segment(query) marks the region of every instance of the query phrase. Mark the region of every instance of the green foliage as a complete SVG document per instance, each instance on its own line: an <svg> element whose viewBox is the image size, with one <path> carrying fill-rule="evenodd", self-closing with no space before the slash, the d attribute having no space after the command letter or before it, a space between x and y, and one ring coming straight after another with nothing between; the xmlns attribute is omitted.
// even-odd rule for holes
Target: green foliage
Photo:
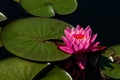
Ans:
<svg viewBox="0 0 120 80"><path fill-rule="evenodd" d="M112 78L116 79L120 79L120 45L115 45L117 46L111 46L113 47L109 48L106 50L105 51L102 55L100 61L99 60L99 64L101 67L102 73Z"/></svg>
<svg viewBox="0 0 120 80"><path fill-rule="evenodd" d="M2 60L0 60L0 80L33 80L33 79L36 75L37 74L41 71L50 64L45 63L47 64L43 64L27 61L20 58L14 57L13 58L9 58Z"/></svg>
<svg viewBox="0 0 120 80"><path fill-rule="evenodd" d="M71 76L65 71L56 66L49 72L48 72L46 76L39 80L72 80Z"/></svg>
<svg viewBox="0 0 120 80"><path fill-rule="evenodd" d="M32 60L39 61L56 61L65 59L69 57L71 55L66 54L58 49L56 45L55 44L56 41L60 41L61 37L63 34L64 30L66 27L67 26L72 26L62 21L48 18L26 18L28 19L24 19L18 20L7 25L3 30L1 34L1 37L4 45L8 50L9 51L14 54L21 57Z"/></svg>
<svg viewBox="0 0 120 80"><path fill-rule="evenodd" d="M55 16L55 13L62 15L70 14L71 13L75 11L77 7L77 1L75 0L20 0L20 3L25 10L31 14L37 16L50 17Z"/></svg>

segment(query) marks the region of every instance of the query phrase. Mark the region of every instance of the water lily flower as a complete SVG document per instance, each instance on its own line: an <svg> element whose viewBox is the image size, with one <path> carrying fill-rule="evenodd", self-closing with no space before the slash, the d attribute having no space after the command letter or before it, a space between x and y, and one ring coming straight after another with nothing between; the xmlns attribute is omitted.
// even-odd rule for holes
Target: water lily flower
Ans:
<svg viewBox="0 0 120 80"><path fill-rule="evenodd" d="M91 52L95 52L104 48L105 47L101 47L99 46L100 42L95 42L95 40L97 36L97 34L93 34L92 36L92 28L91 30L90 26L87 26L85 29L79 25L77 25L76 28L72 28L72 29L68 27L64 30L65 36L62 36L62 39L64 43L64 45L58 45L58 48L68 54L75 54L76 57L75 57L77 61L77 63L81 70L82 68L82 70L85 69L86 64L87 62L87 58L86 54Z"/></svg>

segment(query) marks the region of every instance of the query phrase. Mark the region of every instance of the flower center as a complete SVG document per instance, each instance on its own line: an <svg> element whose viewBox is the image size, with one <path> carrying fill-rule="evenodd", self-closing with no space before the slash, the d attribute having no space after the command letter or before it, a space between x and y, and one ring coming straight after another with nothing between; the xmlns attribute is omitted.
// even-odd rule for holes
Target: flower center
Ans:
<svg viewBox="0 0 120 80"><path fill-rule="evenodd" d="M73 34L73 37L76 39L83 39L84 37L84 35L80 34Z"/></svg>

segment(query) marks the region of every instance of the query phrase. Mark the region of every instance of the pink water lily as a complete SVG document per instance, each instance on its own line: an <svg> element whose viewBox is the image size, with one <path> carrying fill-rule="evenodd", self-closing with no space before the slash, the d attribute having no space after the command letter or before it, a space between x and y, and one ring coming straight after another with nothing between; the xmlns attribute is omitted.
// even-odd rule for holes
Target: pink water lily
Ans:
<svg viewBox="0 0 120 80"><path fill-rule="evenodd" d="M74 54L76 55L75 59L76 58L78 66L81 68L79 69L83 69L81 70L85 69L86 63L87 63L87 59L86 54L90 52L95 52L104 48L99 46L100 42L95 42L95 40L97 36L97 34L93 34L92 36L92 29L89 27L91 26L87 26L85 29L83 28L79 25L77 25L76 28L72 28L72 29L68 27L64 30L65 36L62 36L62 39L64 43L64 45L58 45L59 49L67 53L68 54Z"/></svg>

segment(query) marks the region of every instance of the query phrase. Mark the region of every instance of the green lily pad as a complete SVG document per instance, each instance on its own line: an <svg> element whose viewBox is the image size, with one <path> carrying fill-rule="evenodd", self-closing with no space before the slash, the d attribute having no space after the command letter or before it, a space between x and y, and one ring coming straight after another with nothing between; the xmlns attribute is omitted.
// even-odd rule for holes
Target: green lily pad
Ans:
<svg viewBox="0 0 120 80"><path fill-rule="evenodd" d="M113 67L104 67L104 70L102 70L103 73L108 76L115 79L120 79L120 64L111 64L113 63L109 64Z"/></svg>
<svg viewBox="0 0 120 80"><path fill-rule="evenodd" d="M115 52L115 55L113 56L118 57L120 58L120 45L116 45L111 47L112 48L113 48Z"/></svg>
<svg viewBox="0 0 120 80"><path fill-rule="evenodd" d="M66 26L72 26L62 21L54 19L46 18L26 18L28 19L23 19L15 21L7 25L3 30L1 34L2 41L5 47L6 48L12 53L18 56L28 59L38 61L56 61L65 59L69 57L71 55L66 54L57 48L56 43L55 45L54 40L56 41L61 39L61 37L64 33L64 28L65 30Z"/></svg>
<svg viewBox="0 0 120 80"><path fill-rule="evenodd" d="M69 14L75 11L77 7L77 1L75 0L20 0L20 3L25 10L31 14L37 16L50 17L55 16L55 11L57 14L64 15Z"/></svg>
<svg viewBox="0 0 120 80"><path fill-rule="evenodd" d="M0 21L3 21L7 19L7 18L4 14L0 12Z"/></svg>
<svg viewBox="0 0 120 80"><path fill-rule="evenodd" d="M9 58L4 60L0 60L0 80L32 80L36 75L37 74L42 70L50 64L41 64L33 62L27 61L24 60L16 57L12 58Z"/></svg>
<svg viewBox="0 0 120 80"><path fill-rule="evenodd" d="M55 67L49 72L48 72L46 76L39 80L73 80L71 76L65 71L56 66L57 67Z"/></svg>
<svg viewBox="0 0 120 80"><path fill-rule="evenodd" d="M120 79L120 61L119 63L120 57L120 45L115 45L117 46L112 46L112 47L107 49L102 55L101 60L100 58L99 64L102 68L101 71L106 75L112 78L116 79Z"/></svg>

